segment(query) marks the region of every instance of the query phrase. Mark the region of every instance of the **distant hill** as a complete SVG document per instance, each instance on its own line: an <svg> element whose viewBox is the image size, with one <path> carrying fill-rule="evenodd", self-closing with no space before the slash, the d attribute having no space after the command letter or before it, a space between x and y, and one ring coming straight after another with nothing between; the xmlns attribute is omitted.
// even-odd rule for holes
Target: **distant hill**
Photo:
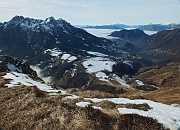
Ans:
<svg viewBox="0 0 180 130"><path fill-rule="evenodd" d="M166 30L170 30L178 28L180 28L180 24L176 24L173 23L165 25L163 24L154 24L142 25L138 25L137 28L142 30L153 31L159 31Z"/></svg>
<svg viewBox="0 0 180 130"><path fill-rule="evenodd" d="M121 38L123 41L132 43L133 44L137 44L138 43L143 39L149 36L142 31L143 30L136 29L128 30L124 29L120 31L115 31L110 34L109 36Z"/></svg>
<svg viewBox="0 0 180 130"><path fill-rule="evenodd" d="M126 52L132 52L130 53L136 52L137 49L136 48L133 44L126 42L124 42L120 44L119 45L118 47L122 50Z"/></svg>
<svg viewBox="0 0 180 130"><path fill-rule="evenodd" d="M179 61L180 57L180 29L175 29L173 30L167 30L158 32L158 33L148 37L143 40L142 41L138 46L145 52L142 53L146 54L153 59L153 56L156 59L162 59L162 60L166 59L177 60Z"/></svg>
<svg viewBox="0 0 180 130"><path fill-rule="evenodd" d="M121 29L130 27L130 26L123 24L113 24L111 25L102 25L90 26L86 25L88 26L79 26L77 27L89 28L102 29Z"/></svg>

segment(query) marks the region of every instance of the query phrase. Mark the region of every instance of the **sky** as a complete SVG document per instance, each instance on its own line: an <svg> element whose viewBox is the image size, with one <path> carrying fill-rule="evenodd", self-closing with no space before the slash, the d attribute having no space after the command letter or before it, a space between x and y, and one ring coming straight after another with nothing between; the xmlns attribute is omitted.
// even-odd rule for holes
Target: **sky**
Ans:
<svg viewBox="0 0 180 130"><path fill-rule="evenodd" d="M62 18L67 21L74 25L100 25L120 23L131 25L143 24L156 23L180 23L180 0L0 0L0 22L10 21L9 20L16 15L21 15L25 17L35 18L40 19L45 19L48 17L53 16L57 19Z"/></svg>

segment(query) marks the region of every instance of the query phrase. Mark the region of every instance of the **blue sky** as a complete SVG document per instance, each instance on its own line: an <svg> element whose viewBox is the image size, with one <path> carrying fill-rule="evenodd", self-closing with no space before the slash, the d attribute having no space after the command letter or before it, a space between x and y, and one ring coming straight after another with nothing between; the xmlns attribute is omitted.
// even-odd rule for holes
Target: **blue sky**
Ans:
<svg viewBox="0 0 180 130"><path fill-rule="evenodd" d="M18 15L22 15L26 17L38 18L39 19L44 19L50 16L54 16L57 19L62 18L73 24L78 25L93 25L112 24L116 23L133 24L138 24L161 23L180 23L180 0L0 0L0 22L9 21L13 16Z"/></svg>

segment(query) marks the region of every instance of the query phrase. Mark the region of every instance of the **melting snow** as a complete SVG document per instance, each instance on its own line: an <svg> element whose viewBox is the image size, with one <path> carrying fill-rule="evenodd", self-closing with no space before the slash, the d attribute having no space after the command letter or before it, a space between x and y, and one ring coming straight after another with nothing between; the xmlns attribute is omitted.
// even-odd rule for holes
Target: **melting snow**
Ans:
<svg viewBox="0 0 180 130"><path fill-rule="evenodd" d="M77 59L75 56L71 56L70 54L63 54L61 58L63 60L67 60L68 63L72 62Z"/></svg>
<svg viewBox="0 0 180 130"><path fill-rule="evenodd" d="M136 80L136 83L139 85L144 85L144 83L142 81L138 80Z"/></svg>
<svg viewBox="0 0 180 130"><path fill-rule="evenodd" d="M52 79L51 80L51 76L47 77L42 76L41 72L43 71L38 67L40 66L35 65L37 66L30 66L31 68L32 69L36 71L38 76L39 77L46 83L50 83Z"/></svg>
<svg viewBox="0 0 180 130"><path fill-rule="evenodd" d="M87 51L87 53L95 56L105 57L109 55L107 55L97 52Z"/></svg>
<svg viewBox="0 0 180 130"><path fill-rule="evenodd" d="M126 60L122 62L128 65L132 67L130 68L133 68L132 63L131 65L132 61L128 60Z"/></svg>
<svg viewBox="0 0 180 130"><path fill-rule="evenodd" d="M56 93L60 91L58 90L56 90L51 87L53 86L49 86L45 84L43 84L39 82L35 81L28 76L28 75L20 73L14 72L10 73L8 73L4 76L1 77L4 77L6 79L10 79L13 81L10 81L10 84L6 84L6 86L11 87L16 86L20 84L28 86L36 86L41 90L46 91L52 93Z"/></svg>
<svg viewBox="0 0 180 130"><path fill-rule="evenodd" d="M96 72L96 77L100 78L98 79L102 81L107 81L108 83L109 79L108 81L108 76L103 72L98 72L97 74Z"/></svg>
<svg viewBox="0 0 180 130"><path fill-rule="evenodd" d="M122 85L129 88L132 87L130 85L125 82L127 81L125 81L118 76L119 75L113 74L113 78Z"/></svg>
<svg viewBox="0 0 180 130"><path fill-rule="evenodd" d="M62 60L66 60L72 55L68 54L63 54L61 58Z"/></svg>
<svg viewBox="0 0 180 130"><path fill-rule="evenodd" d="M177 107L172 105L168 105L152 101L148 100L144 100L140 99L132 100L125 98L105 98L101 99L97 98L84 98L93 102L99 102L105 100L107 100L117 104L123 103L124 104L129 103L134 104L138 104L147 103L150 107L151 109L147 111L138 110L138 109L118 108L116 109L122 114L135 113L141 115L149 117L151 117L158 120L158 122L162 123L166 128L170 128L172 130L176 130L180 128L180 107ZM37 86L40 90L44 90L45 91L50 92L50 94L57 94L57 92L61 92L61 94L69 94L66 91L62 90L56 90L52 88L52 87L42 83L35 81L25 74L14 72L10 73L8 73L4 76L2 76L6 79L11 79L13 80L9 83L11 84L5 84L9 87L12 87L17 85L19 84L23 84L29 86ZM83 107L84 107L92 103L88 102L79 102L75 104L78 106ZM70 95L65 98L75 99L80 97L79 96L70 94ZM93 106L92 105L93 108L102 110L102 108L101 107Z"/></svg>
<svg viewBox="0 0 180 130"><path fill-rule="evenodd" d="M145 116L150 117L151 117L158 120L158 122L162 123L166 128L170 128L171 130L175 130L180 128L180 108L169 105L164 104L155 102L154 101L146 100L136 99L138 100L132 100L125 98L106 98L102 99L94 98L85 98L94 102L99 102L105 100L107 100L116 103L116 104L121 103L125 104L127 103L138 104L147 103L150 107L151 109L147 111L137 110L137 109L119 108L117 109L119 112L123 114L134 113Z"/></svg>
<svg viewBox="0 0 180 130"><path fill-rule="evenodd" d="M67 96L66 98L73 99L79 98L79 96L75 95L69 95L71 96Z"/></svg>
<svg viewBox="0 0 180 130"><path fill-rule="evenodd" d="M63 53L61 51L56 49L56 48L53 49L48 49L44 51L44 53L48 53L52 56L55 57Z"/></svg>
<svg viewBox="0 0 180 130"><path fill-rule="evenodd" d="M87 59L83 62L83 66L87 69L86 71L91 74L92 73L98 72L101 71L106 70L110 72L112 72L112 67L115 63L115 62L108 60L110 59L100 57L96 57L94 58Z"/></svg>
<svg viewBox="0 0 180 130"><path fill-rule="evenodd" d="M118 112L122 114L131 114L133 113L138 114L144 116L151 117L157 120L158 120L158 122L163 124L163 126L172 130L178 130L180 127L180 107L172 106L173 105L168 105L156 102L149 100L144 100L140 99L132 100L125 98L101 98L103 99L95 98L86 98L84 99L90 100L95 103L100 102L106 100L110 101L117 104L125 104L129 103L134 104L140 104L147 103L150 107L151 108L147 111L140 110L136 109L120 108L117 108ZM90 102L82 102L84 101L76 103L77 106L84 107L91 104ZM101 107L93 106L93 108L102 110L102 108ZM73 98L77 97L74 94ZM79 98L78 95L77 98Z"/></svg>
<svg viewBox="0 0 180 130"><path fill-rule="evenodd" d="M83 107L89 106L88 105L92 103L86 102L79 102L75 104L78 106Z"/></svg>
<svg viewBox="0 0 180 130"><path fill-rule="evenodd" d="M18 71L18 72L22 73L22 70L19 69L12 64L8 63L7 66L7 67L10 71L14 72Z"/></svg>
<svg viewBox="0 0 180 130"><path fill-rule="evenodd" d="M68 58L68 61L69 63L77 59L75 56L72 56Z"/></svg>

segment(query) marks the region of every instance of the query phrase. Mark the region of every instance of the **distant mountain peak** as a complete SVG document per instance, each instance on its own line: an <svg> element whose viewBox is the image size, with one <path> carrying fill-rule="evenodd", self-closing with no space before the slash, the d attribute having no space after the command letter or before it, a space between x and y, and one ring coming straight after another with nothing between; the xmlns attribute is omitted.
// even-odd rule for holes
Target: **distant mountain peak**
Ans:
<svg viewBox="0 0 180 130"><path fill-rule="evenodd" d="M49 23L47 22L55 21L55 18L52 16L51 16L47 18L46 17L45 22L46 22Z"/></svg>
<svg viewBox="0 0 180 130"><path fill-rule="evenodd" d="M10 21L23 21L21 20L26 19L22 16L19 16L17 15L13 17Z"/></svg>
<svg viewBox="0 0 180 130"><path fill-rule="evenodd" d="M145 31L138 29L134 29L128 30L124 29L120 31L115 31L110 34L109 36L116 37L118 37L122 39L123 41L133 43L131 44L136 44L140 42L140 41L146 37L148 37L148 35L143 32Z"/></svg>

